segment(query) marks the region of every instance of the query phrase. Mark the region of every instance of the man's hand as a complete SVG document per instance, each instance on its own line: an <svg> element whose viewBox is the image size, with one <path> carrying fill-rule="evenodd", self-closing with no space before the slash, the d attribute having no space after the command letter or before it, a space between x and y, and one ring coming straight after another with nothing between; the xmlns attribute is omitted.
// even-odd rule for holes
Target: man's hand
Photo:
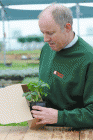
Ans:
<svg viewBox="0 0 93 140"><path fill-rule="evenodd" d="M32 109L36 109L41 111L37 111L33 110L30 112L34 115L32 116L36 118L36 119L40 119L42 121L35 123L38 124L52 124L57 123L58 115L58 110L50 108L43 107L39 106L33 106Z"/></svg>

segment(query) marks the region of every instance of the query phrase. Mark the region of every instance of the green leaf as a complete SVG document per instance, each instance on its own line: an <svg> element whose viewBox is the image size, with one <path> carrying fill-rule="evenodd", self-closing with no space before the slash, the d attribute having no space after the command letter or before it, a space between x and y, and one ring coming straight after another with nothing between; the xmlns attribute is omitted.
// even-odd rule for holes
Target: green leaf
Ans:
<svg viewBox="0 0 93 140"><path fill-rule="evenodd" d="M39 81L38 84L39 87L41 85L41 81Z"/></svg>
<svg viewBox="0 0 93 140"><path fill-rule="evenodd" d="M38 82L31 82L27 85L28 89L32 92L24 93L23 96L27 96L26 97L27 100L38 101L42 99L38 97L42 96L41 97L44 95L47 96L48 94L49 93L44 93L44 87L46 87L50 88L48 84L44 82L40 79ZM29 95L29 96L28 97L28 95Z"/></svg>
<svg viewBox="0 0 93 140"><path fill-rule="evenodd" d="M44 90L40 87L39 86L38 90L40 93Z"/></svg>
<svg viewBox="0 0 93 140"><path fill-rule="evenodd" d="M26 96L32 93L30 92L26 92L24 93L23 93L22 97Z"/></svg>
<svg viewBox="0 0 93 140"><path fill-rule="evenodd" d="M50 89L49 85L48 84L44 84L41 86L48 87Z"/></svg>
<svg viewBox="0 0 93 140"><path fill-rule="evenodd" d="M45 93L45 97L49 94Z"/></svg>
<svg viewBox="0 0 93 140"><path fill-rule="evenodd" d="M47 85L45 84L40 85L43 87L44 87Z"/></svg>
<svg viewBox="0 0 93 140"><path fill-rule="evenodd" d="M30 87L27 87L31 90L29 91L35 91L35 89L34 85L30 85Z"/></svg>
<svg viewBox="0 0 93 140"><path fill-rule="evenodd" d="M32 92L31 95L38 95L38 93L36 92Z"/></svg>
<svg viewBox="0 0 93 140"><path fill-rule="evenodd" d="M35 102L35 99L32 100Z"/></svg>
<svg viewBox="0 0 93 140"><path fill-rule="evenodd" d="M40 86L45 83L40 79L38 83L39 87Z"/></svg>
<svg viewBox="0 0 93 140"><path fill-rule="evenodd" d="M32 97L35 101L36 98L37 97L33 95Z"/></svg>
<svg viewBox="0 0 93 140"><path fill-rule="evenodd" d="M22 97L27 96L27 94L25 93L23 93Z"/></svg>
<svg viewBox="0 0 93 140"><path fill-rule="evenodd" d="M42 100L40 99L42 98L38 98L38 101Z"/></svg>
<svg viewBox="0 0 93 140"><path fill-rule="evenodd" d="M38 85L38 83L36 82L31 82L28 84L33 85Z"/></svg>
<svg viewBox="0 0 93 140"><path fill-rule="evenodd" d="M29 101L31 101L32 97L31 98L31 94L27 96L26 95L26 99Z"/></svg>
<svg viewBox="0 0 93 140"><path fill-rule="evenodd" d="M46 86L50 89L50 86L47 84Z"/></svg>
<svg viewBox="0 0 93 140"><path fill-rule="evenodd" d="M43 92L41 92L42 97L45 93Z"/></svg>
<svg viewBox="0 0 93 140"><path fill-rule="evenodd" d="M38 85L37 85L33 87L38 87Z"/></svg>
<svg viewBox="0 0 93 140"><path fill-rule="evenodd" d="M38 101L38 94L36 97L36 101Z"/></svg>

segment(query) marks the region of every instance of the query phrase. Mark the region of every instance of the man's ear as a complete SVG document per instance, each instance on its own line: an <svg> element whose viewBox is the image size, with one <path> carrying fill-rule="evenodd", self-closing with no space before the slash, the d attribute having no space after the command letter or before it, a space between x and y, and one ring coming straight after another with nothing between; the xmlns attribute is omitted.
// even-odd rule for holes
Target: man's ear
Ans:
<svg viewBox="0 0 93 140"><path fill-rule="evenodd" d="M70 23L66 23L65 27L67 32L70 32L72 29L72 27Z"/></svg>

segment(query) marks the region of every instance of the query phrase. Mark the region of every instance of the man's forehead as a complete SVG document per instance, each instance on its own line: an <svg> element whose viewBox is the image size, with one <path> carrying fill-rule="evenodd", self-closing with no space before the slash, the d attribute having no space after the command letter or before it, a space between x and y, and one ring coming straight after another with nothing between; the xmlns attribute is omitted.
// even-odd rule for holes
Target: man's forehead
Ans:
<svg viewBox="0 0 93 140"><path fill-rule="evenodd" d="M48 19L52 19L53 18L52 14L48 11L44 11L46 12L43 12L41 16L40 15L39 20L42 19L43 20Z"/></svg>
<svg viewBox="0 0 93 140"><path fill-rule="evenodd" d="M40 18L39 19L39 25L42 24L51 24L55 22L52 16L48 15L44 15Z"/></svg>

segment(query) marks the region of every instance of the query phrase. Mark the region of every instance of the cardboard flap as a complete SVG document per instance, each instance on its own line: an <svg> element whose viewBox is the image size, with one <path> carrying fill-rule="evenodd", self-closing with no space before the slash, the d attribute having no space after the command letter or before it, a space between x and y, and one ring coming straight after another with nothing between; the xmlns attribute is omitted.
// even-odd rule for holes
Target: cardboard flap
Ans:
<svg viewBox="0 0 93 140"><path fill-rule="evenodd" d="M0 91L0 123L2 124L17 123L23 122L26 121L31 120L33 119L29 108L26 100L25 97L22 97L23 91L21 84L17 84L9 86L8 86L4 88L1 88Z"/></svg>

